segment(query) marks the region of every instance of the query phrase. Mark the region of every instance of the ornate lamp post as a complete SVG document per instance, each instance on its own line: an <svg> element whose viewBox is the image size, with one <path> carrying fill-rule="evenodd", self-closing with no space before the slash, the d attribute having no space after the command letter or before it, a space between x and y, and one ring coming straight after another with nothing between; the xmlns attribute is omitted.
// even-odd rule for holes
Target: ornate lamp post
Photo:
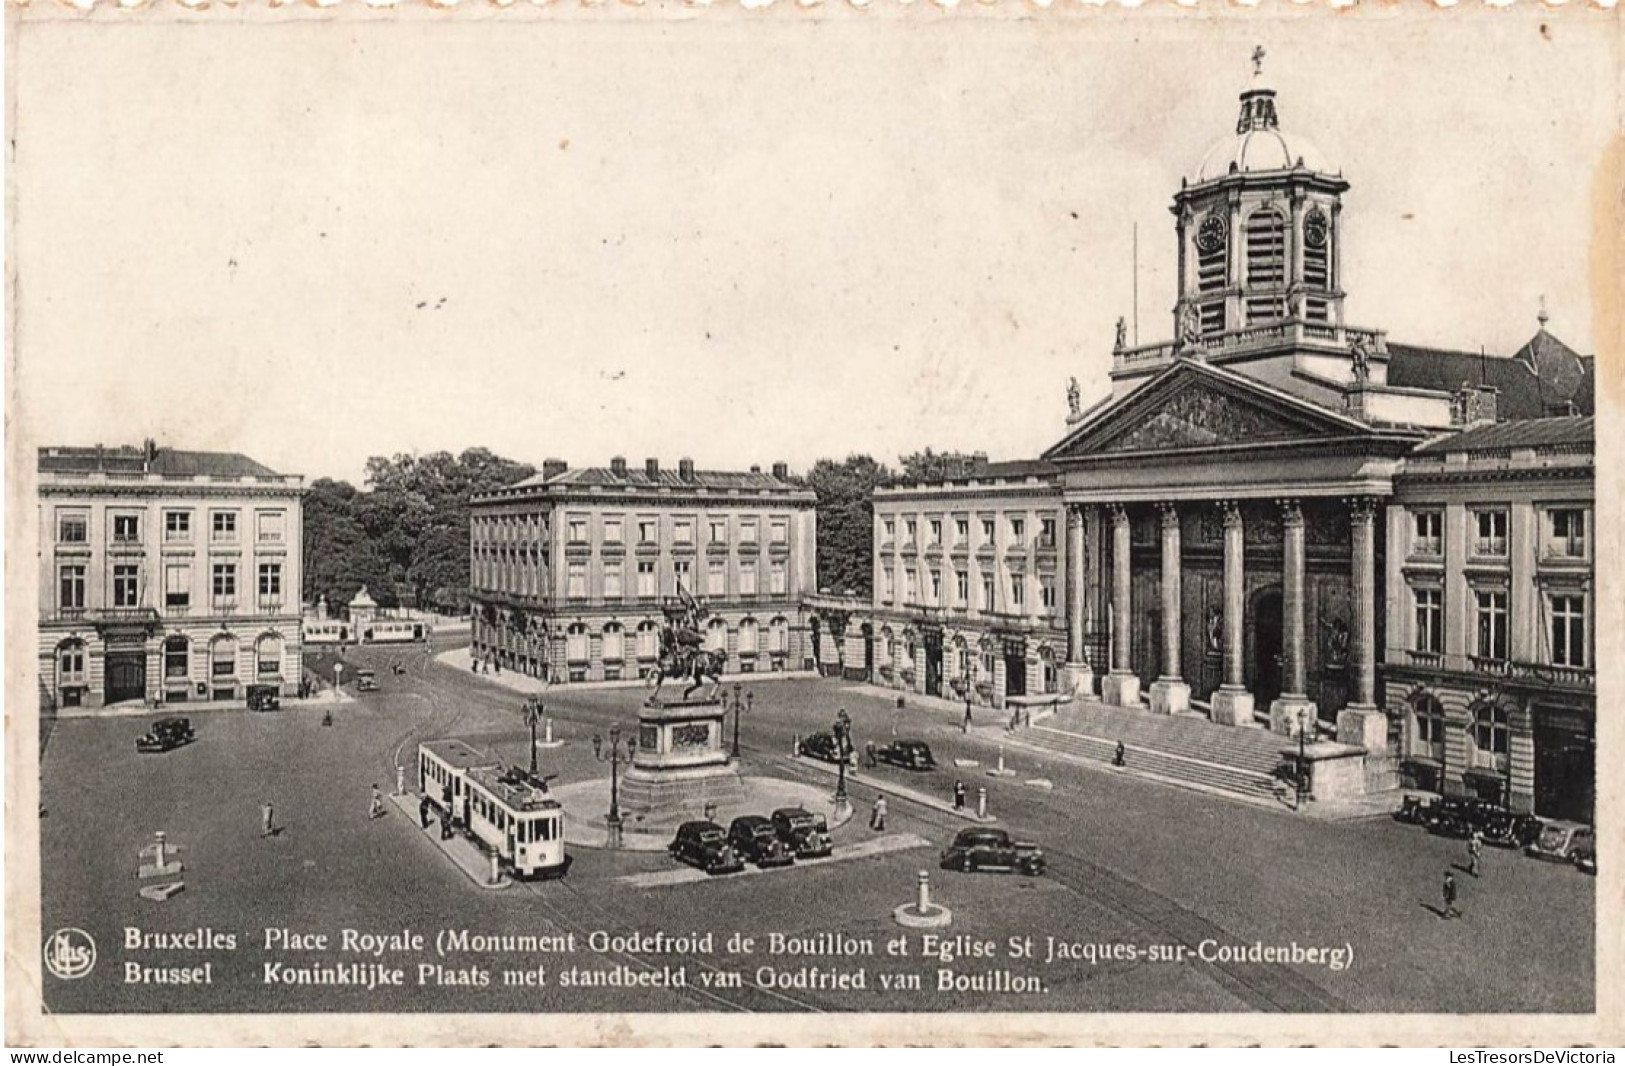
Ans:
<svg viewBox="0 0 1625 1066"><path fill-rule="evenodd" d="M835 800L837 814L851 806L846 786L846 772L850 749L850 719L843 708L838 713L832 731L837 744L838 766L838 779Z"/></svg>
<svg viewBox="0 0 1625 1066"><path fill-rule="evenodd" d="M741 756L739 736L741 712L753 705L753 692L747 691L741 700L740 684L736 682L733 687L732 700L732 708L734 715L732 747L732 758L737 761Z"/></svg>
<svg viewBox="0 0 1625 1066"><path fill-rule="evenodd" d="M545 708L538 697L532 696L526 700L523 710L524 716L530 730L530 773L533 778L538 775L538 768L537 727L545 712Z"/></svg>
<svg viewBox="0 0 1625 1066"><path fill-rule="evenodd" d="M1295 809L1302 807L1308 790L1309 782L1308 765L1306 761L1306 723L1301 716L1298 721L1299 758L1297 768L1296 793Z"/></svg>
<svg viewBox="0 0 1625 1066"><path fill-rule="evenodd" d="M627 736L623 753L620 734L620 728L618 724L610 726L609 743L606 750L601 736L595 733L592 740L595 758L611 765L612 787L610 807L606 820L608 831L608 847L619 848L622 842L622 820L618 803L618 768L621 763L631 761L637 745L636 736Z"/></svg>

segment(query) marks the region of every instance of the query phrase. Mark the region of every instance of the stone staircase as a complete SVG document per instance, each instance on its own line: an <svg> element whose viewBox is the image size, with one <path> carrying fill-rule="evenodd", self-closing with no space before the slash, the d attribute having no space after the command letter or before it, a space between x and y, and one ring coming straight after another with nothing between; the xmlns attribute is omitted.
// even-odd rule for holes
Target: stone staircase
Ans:
<svg viewBox="0 0 1625 1066"><path fill-rule="evenodd" d="M1125 745L1127 769L1256 801L1272 801L1282 782L1274 773L1283 761L1281 753L1291 742L1285 737L1262 730L1218 725L1195 715L1162 716L1142 709L1119 708L1087 701L1061 709L1052 718L1021 733L1022 738L1033 746L1110 764L1119 741Z"/></svg>

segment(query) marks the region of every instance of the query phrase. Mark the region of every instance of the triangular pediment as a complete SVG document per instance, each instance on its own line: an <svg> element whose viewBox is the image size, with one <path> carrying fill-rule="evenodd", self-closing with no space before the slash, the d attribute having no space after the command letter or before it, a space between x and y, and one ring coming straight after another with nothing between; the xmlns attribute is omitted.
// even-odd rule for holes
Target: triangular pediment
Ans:
<svg viewBox="0 0 1625 1066"><path fill-rule="evenodd" d="M1370 431L1363 423L1254 381L1241 374L1199 363L1180 363L1118 401L1100 409L1044 455L1046 459L1057 460L1115 454L1168 452L1226 448L1276 442L1344 438Z"/></svg>

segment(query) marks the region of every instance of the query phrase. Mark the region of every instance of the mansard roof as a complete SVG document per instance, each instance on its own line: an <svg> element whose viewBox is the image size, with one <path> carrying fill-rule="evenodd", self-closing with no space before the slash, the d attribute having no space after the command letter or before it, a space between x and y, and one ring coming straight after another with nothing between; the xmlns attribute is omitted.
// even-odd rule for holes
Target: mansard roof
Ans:
<svg viewBox="0 0 1625 1066"><path fill-rule="evenodd" d="M241 453L191 451L157 447L147 449L129 446L109 448L101 447L52 446L38 449L38 469L40 473L92 473L97 472L139 474L145 473L176 477L256 478L281 476L275 471Z"/></svg>
<svg viewBox="0 0 1625 1066"><path fill-rule="evenodd" d="M1513 356L1435 348L1388 341L1388 384L1454 393L1465 385L1497 389L1497 416L1502 419L1534 419L1565 412L1571 403L1578 414L1594 414L1594 372L1591 357L1580 355L1543 328Z"/></svg>
<svg viewBox="0 0 1625 1066"><path fill-rule="evenodd" d="M1495 423L1469 429L1431 441L1415 449L1418 455L1465 452L1472 453L1508 453L1514 450L1552 448L1594 449L1595 435L1595 419L1591 416L1525 419Z"/></svg>

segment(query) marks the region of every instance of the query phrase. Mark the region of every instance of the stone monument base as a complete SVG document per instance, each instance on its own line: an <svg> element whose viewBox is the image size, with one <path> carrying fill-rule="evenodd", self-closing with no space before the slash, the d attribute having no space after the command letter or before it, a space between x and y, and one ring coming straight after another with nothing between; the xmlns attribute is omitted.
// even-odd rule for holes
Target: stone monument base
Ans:
<svg viewBox="0 0 1625 1066"><path fill-rule="evenodd" d="M1360 747L1370 754L1383 754L1387 751L1388 728L1387 718L1384 712L1374 706L1349 705L1338 713L1337 728L1338 741L1343 744Z"/></svg>
<svg viewBox="0 0 1625 1066"><path fill-rule="evenodd" d="M744 787L737 765L731 764L709 764L689 767L673 767L654 770L634 765L622 774L619 786L620 809L628 831L637 831L642 828L671 828L685 821L704 818L706 805L733 806L743 801Z"/></svg>

